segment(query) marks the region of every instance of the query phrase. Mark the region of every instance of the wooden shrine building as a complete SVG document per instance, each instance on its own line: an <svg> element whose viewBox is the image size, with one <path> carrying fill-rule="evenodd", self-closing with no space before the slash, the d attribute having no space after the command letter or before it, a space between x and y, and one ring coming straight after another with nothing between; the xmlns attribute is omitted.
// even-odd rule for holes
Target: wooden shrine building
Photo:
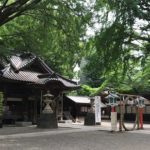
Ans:
<svg viewBox="0 0 150 150"><path fill-rule="evenodd" d="M14 123L18 121L29 121L36 125L37 121L37 120L42 110L43 105L42 102L42 98L44 94L48 91L50 91L50 93L54 95L54 98L56 102L56 115L60 115L61 111L61 107L60 107L63 95L62 93L65 91L78 89L80 87L76 83L71 80L65 78L53 71L42 59L31 53L22 53L24 54L19 54L13 55L8 58L1 58L0 61L0 91L3 92L4 97L3 106L3 119L4 123Z"/></svg>

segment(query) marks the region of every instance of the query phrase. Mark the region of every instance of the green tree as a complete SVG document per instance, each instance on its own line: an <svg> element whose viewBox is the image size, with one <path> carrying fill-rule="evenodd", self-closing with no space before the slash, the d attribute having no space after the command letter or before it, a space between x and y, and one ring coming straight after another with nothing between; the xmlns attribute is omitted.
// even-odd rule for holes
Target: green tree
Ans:
<svg viewBox="0 0 150 150"><path fill-rule="evenodd" d="M99 90L100 92L103 86L112 86L119 91L128 91L136 93L147 91L149 91L149 79L150 75L148 70L150 54L150 50L149 43L150 39L149 33L150 29L149 22L149 1L129 0L120 0L108 1L110 0L102 1L99 0L95 2L94 12L95 16L94 21L99 24L100 28L96 33L96 35L90 39L89 38L88 46L90 53L86 58L87 64L83 71L89 81L89 85L96 86L98 85L93 82L96 78L96 81L101 81L97 84L101 85Z"/></svg>
<svg viewBox="0 0 150 150"><path fill-rule="evenodd" d="M97 34L95 38L96 42L96 46L97 52L103 64L108 69L113 69L117 67L118 62L124 63L126 65L124 69L126 70L126 67L129 61L129 59L136 59L130 55L131 53L129 52L134 51L140 51L142 52L144 57L140 59L142 63L150 53L149 44L150 40L149 36L149 32L150 28L149 23L150 18L149 13L149 0L142 1L138 0L117 0L111 1L108 0L104 1L96 1L95 7L96 11L100 11L101 12L99 18L101 24L102 22L102 26L100 30ZM104 13L101 11L104 10Z"/></svg>
<svg viewBox="0 0 150 150"><path fill-rule="evenodd" d="M80 61L81 57L85 54L84 42L84 38L86 30L86 25L89 21L91 17L91 11L90 13L89 8L84 5L83 1L68 0L61 1L63 0L51 1L45 0L38 4L38 6L31 10L26 11L19 17L4 25L0 29L0 35L1 49L0 53L3 54L6 52L11 53L15 53L25 51L30 51L35 53L43 58L52 68L58 72L63 74L71 78L72 78L73 74L73 67L76 63Z"/></svg>

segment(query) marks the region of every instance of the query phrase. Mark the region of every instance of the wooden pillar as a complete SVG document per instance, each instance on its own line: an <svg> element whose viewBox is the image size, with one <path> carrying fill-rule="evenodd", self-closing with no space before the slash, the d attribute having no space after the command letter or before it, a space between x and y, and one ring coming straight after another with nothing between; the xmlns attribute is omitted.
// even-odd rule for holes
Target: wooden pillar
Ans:
<svg viewBox="0 0 150 150"><path fill-rule="evenodd" d="M76 102L75 107L75 122L78 122L79 120L79 110L80 112L78 104Z"/></svg>
<svg viewBox="0 0 150 150"><path fill-rule="evenodd" d="M63 120L63 93L61 91L60 96L60 102L61 100L60 107L60 112L61 110L60 115L61 115L60 120Z"/></svg>
<svg viewBox="0 0 150 150"><path fill-rule="evenodd" d="M120 114L119 127L119 131L122 131L123 118L123 101L120 100Z"/></svg>
<svg viewBox="0 0 150 150"><path fill-rule="evenodd" d="M40 102L40 115L42 112L43 100L43 93L41 89L41 93Z"/></svg>
<svg viewBox="0 0 150 150"><path fill-rule="evenodd" d="M28 121L28 101L27 97L24 97L22 101L23 113L23 117L24 121Z"/></svg>
<svg viewBox="0 0 150 150"><path fill-rule="evenodd" d="M33 124L36 124L37 122L37 99L35 99L33 105L33 111L34 109L33 116Z"/></svg>
<svg viewBox="0 0 150 150"><path fill-rule="evenodd" d="M62 122L63 120L63 92L60 92L58 98L56 102L56 113L57 119L59 117L60 120L58 121Z"/></svg>
<svg viewBox="0 0 150 150"><path fill-rule="evenodd" d="M55 109L56 113L56 117L58 120L59 114L59 103L60 95L58 95L58 97L56 99L56 105Z"/></svg>

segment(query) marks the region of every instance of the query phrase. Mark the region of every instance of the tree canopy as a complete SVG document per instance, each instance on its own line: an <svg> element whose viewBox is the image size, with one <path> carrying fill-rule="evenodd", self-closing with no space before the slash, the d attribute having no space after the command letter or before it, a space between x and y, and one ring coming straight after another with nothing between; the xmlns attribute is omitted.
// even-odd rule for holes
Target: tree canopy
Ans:
<svg viewBox="0 0 150 150"><path fill-rule="evenodd" d="M53 69L62 74L71 78L73 77L73 69L76 64L80 64L82 59L85 58L86 64L81 69L82 74L84 74L85 83L93 87L98 87L99 92L107 86L112 86L121 91L132 91L137 93L140 91L150 91L149 82L150 84L150 73L149 69L150 65L150 17L149 13L150 9L150 5L149 0L100 0L93 1L81 0L19 0L0 0L0 55L9 55L9 53L16 53L24 51L31 51L42 57ZM94 35L90 37L87 36L87 29L90 28L95 31ZM98 28L94 28L97 24Z"/></svg>
<svg viewBox="0 0 150 150"><path fill-rule="evenodd" d="M107 0L105 1L98 0L95 4L95 16L94 21L99 24L100 28L97 31L96 35L89 40L89 46L91 53L86 57L87 63L84 69L84 76L86 73L86 80L91 86L96 86L105 84L107 86L113 86L121 90L131 91L137 93L145 90L150 91L149 85L150 79L150 75L149 71L145 71L148 69L150 58L150 37L149 35L150 31L150 27L149 23L150 19L149 13L150 9L150 4L148 0L143 1L137 0L115 0L111 1ZM94 81L97 82L93 85Z"/></svg>
<svg viewBox="0 0 150 150"><path fill-rule="evenodd" d="M96 48L97 52L102 59L102 60L106 67L107 69L107 67L111 69L112 66L113 70L116 66L118 61L121 62L126 62L124 63L126 66L129 61L129 59L136 59L131 55L131 51L140 51L143 55L143 57L140 56L141 62L145 60L145 59L149 54L150 50L149 49L150 36L149 38L150 27L149 24L150 18L149 13L150 5L148 0L143 1L137 0L117 0L111 1L107 0L109 1L105 1L105 4L99 1L97 3L99 4L96 4L98 11L100 11L105 8L105 13L103 14L101 13L99 17L101 17L100 21L102 24L102 28L97 33L96 38L95 36ZM136 58L139 59L139 57Z"/></svg>
<svg viewBox="0 0 150 150"><path fill-rule="evenodd" d="M80 61L81 58L85 53L83 36L84 38L86 30L86 25L90 19L91 15L89 8L84 5L83 1L67 0L54 0L46 0L41 2L37 5L33 5L35 6L23 12L22 15L3 25L0 30L1 54L4 54L14 52L31 51L42 57L51 65L53 69L71 78L73 75L72 71L75 64Z"/></svg>

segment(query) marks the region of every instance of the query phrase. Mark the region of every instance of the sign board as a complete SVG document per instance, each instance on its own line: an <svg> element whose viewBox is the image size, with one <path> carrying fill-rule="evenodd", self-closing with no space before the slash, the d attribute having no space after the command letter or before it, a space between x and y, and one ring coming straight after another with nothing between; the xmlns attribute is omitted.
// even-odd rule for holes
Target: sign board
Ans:
<svg viewBox="0 0 150 150"><path fill-rule="evenodd" d="M117 112L111 112L111 129L112 131L116 131L117 129Z"/></svg>
<svg viewBox="0 0 150 150"><path fill-rule="evenodd" d="M130 106L126 106L126 108L127 112L125 113L131 113L131 106L129 105Z"/></svg>
<svg viewBox="0 0 150 150"><path fill-rule="evenodd" d="M101 97L99 96L95 96L95 122L97 123L101 123Z"/></svg>
<svg viewBox="0 0 150 150"><path fill-rule="evenodd" d="M150 106L146 106L146 114L149 114L150 112Z"/></svg>
<svg viewBox="0 0 150 150"><path fill-rule="evenodd" d="M8 96L7 101L22 101L22 98L9 97Z"/></svg>

